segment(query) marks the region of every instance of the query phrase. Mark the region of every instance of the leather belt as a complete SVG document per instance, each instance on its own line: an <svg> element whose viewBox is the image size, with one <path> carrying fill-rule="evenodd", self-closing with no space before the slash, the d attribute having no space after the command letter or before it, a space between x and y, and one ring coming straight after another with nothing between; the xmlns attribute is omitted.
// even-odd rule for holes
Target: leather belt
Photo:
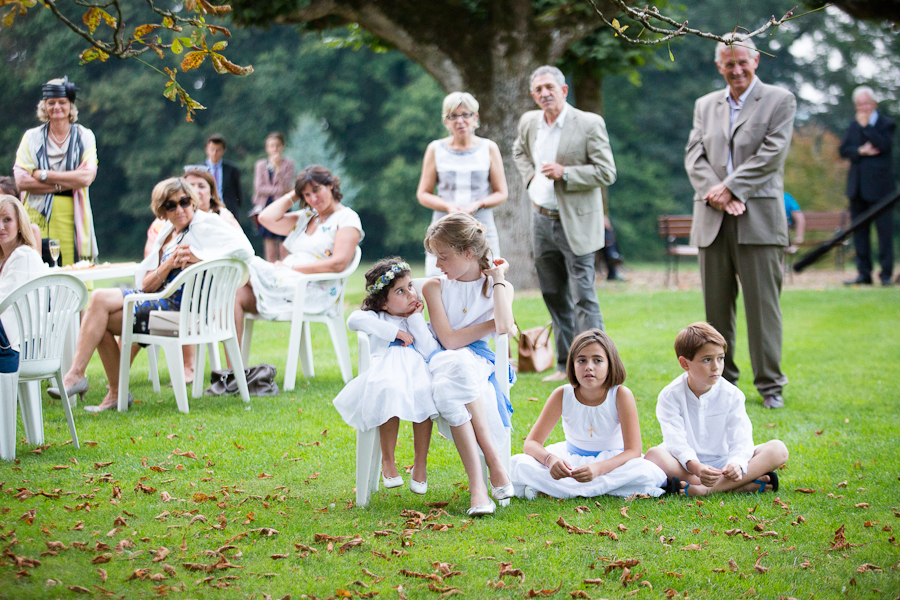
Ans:
<svg viewBox="0 0 900 600"><path fill-rule="evenodd" d="M534 204L535 207L538 213L549 218L553 220L560 220L560 212L557 210L553 210Z"/></svg>

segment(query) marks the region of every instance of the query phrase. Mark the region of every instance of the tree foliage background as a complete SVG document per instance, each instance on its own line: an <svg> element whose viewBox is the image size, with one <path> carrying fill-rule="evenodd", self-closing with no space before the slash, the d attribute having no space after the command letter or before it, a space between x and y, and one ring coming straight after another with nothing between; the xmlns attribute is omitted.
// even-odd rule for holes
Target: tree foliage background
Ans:
<svg viewBox="0 0 900 600"><path fill-rule="evenodd" d="M205 137L216 131L228 138L227 158L241 166L247 203L252 194L252 165L263 154L263 140L269 131L282 130L301 157L321 155L324 162L342 157L342 169L354 184L353 207L361 213L366 231L363 251L370 258L397 252L416 260L422 256L421 240L430 217L414 198L424 150L429 141L445 134L439 117L443 90L421 67L398 52L372 46L359 30L345 28L318 32L275 24L267 29L233 27L228 52L234 63L254 65L254 74L240 78L217 75L208 63L178 79L207 110L196 112L194 124L185 122L183 108L162 98L160 81L148 67L130 60L77 64L85 43L63 27L45 10L34 10L11 26L0 29L0 102L4 116L0 124L0 171L9 173L23 131L38 124L34 111L42 82L66 74L79 85L79 121L97 134L100 170L92 192L102 259L139 258L150 220L149 202L151 187L162 178L180 173L183 165L202 160ZM570 99L576 105L604 111L620 176L609 190L609 207L624 255L631 259L658 259L662 253L655 226L658 214L690 211L691 190L683 168L683 149L689 132L694 99L724 85L713 63L713 44L696 38L675 41L668 47L648 50L623 48L606 29L573 46L560 63L573 83ZM843 207L843 171L834 148L853 114L848 92L864 81L886 96L880 109L898 115L896 58L900 53L899 37L887 26L857 21L832 8L790 22L757 42L764 54L758 74L763 81L785 86L800 95L797 130L786 175L787 187L806 208L823 210ZM739 6L725 0L703 0L688 7L691 26L722 33L739 24L751 28L792 8L792 2L764 0ZM803 49L797 58L788 49Z"/></svg>

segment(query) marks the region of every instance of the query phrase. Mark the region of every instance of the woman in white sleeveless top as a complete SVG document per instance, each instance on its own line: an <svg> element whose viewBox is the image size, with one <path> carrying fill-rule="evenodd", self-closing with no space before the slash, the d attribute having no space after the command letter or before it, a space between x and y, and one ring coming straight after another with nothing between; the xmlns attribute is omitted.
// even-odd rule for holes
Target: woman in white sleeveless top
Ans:
<svg viewBox="0 0 900 600"><path fill-rule="evenodd" d="M418 203L433 210L432 224L451 212L461 211L472 215L486 227L486 234L494 259L501 256L498 233L494 220L492 208L506 202L508 191L499 147L495 142L477 136L473 133L478 126L478 103L471 94L464 92L453 92L444 99L442 111L443 123L450 133L449 137L431 142L426 150L422 173L417 192ZM426 275L430 277L438 276L442 273L437 269L435 256L426 253Z"/></svg>

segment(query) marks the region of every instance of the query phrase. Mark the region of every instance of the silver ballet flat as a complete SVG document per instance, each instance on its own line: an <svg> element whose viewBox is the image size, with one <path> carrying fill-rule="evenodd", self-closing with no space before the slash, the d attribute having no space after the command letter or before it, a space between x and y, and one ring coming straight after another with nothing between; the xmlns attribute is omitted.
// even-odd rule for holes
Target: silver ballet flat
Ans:
<svg viewBox="0 0 900 600"><path fill-rule="evenodd" d="M511 482L505 485L497 487L491 486L491 496L496 500L504 500L510 498L514 495L514 488Z"/></svg>
<svg viewBox="0 0 900 600"><path fill-rule="evenodd" d="M466 512L467 515L471 517L480 517L494 514L496 510L496 504L492 501L488 502L490 503L480 505L473 507L469 508Z"/></svg>

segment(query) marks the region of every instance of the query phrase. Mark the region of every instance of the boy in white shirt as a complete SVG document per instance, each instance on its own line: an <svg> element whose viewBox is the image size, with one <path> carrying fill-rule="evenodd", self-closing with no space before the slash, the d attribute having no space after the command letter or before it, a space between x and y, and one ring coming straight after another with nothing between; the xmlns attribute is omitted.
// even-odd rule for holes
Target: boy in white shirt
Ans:
<svg viewBox="0 0 900 600"><path fill-rule="evenodd" d="M708 323L698 321L681 331L675 340L675 350L680 365L685 371L659 393L656 412L663 434L663 444L649 449L644 457L662 468L670 479L666 492L679 493L682 488L687 495L696 496L716 492L737 491L750 492L777 491L779 486L776 470L787 462L788 451L784 443L776 439L754 447L752 436L752 424L745 410L745 396L737 387L721 377L727 344L722 335Z"/></svg>

